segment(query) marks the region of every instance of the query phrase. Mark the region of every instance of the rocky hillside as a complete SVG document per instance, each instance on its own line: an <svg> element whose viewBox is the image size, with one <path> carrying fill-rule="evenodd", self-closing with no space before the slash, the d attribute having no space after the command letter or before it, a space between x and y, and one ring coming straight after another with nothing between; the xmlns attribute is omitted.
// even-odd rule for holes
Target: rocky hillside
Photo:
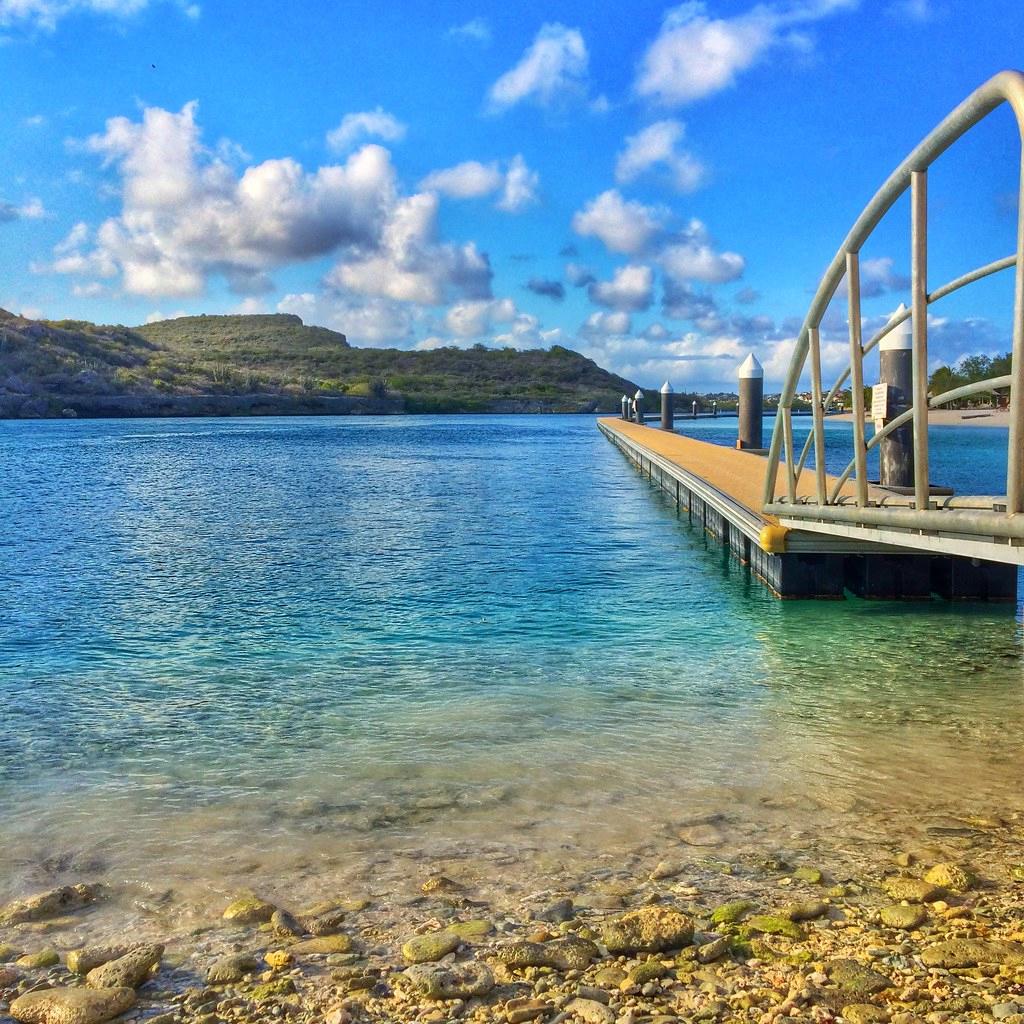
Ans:
<svg viewBox="0 0 1024 1024"><path fill-rule="evenodd" d="M304 325L300 317L289 315L185 317L132 328L77 321L34 321L0 310L0 417L188 415L244 415L300 413L489 412L616 411L622 393L635 391L635 384L607 372L579 354L557 346L549 350L440 349L426 352L351 347L342 333Z"/></svg>

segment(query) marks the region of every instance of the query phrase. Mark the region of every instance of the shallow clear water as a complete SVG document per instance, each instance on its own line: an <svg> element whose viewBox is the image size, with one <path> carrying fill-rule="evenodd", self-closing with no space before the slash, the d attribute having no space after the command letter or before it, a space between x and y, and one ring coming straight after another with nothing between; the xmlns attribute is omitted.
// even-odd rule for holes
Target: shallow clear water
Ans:
<svg viewBox="0 0 1024 1024"><path fill-rule="evenodd" d="M914 815L934 811L997 813L1022 809L1019 739L1024 713L1020 612L1014 607L862 602L778 602L639 477L588 417L405 417L399 418L0 422L0 523L0 708L0 893L88 871L114 878L160 877L213 885L268 873L467 841L483 848L578 857L643 841L653 830L715 812L750 829L820 827L837 815ZM936 477L970 492L997 489L989 480L1006 455L1004 430L934 431ZM693 434L727 441L736 420L691 424ZM841 460L848 426L830 424L830 461Z"/></svg>

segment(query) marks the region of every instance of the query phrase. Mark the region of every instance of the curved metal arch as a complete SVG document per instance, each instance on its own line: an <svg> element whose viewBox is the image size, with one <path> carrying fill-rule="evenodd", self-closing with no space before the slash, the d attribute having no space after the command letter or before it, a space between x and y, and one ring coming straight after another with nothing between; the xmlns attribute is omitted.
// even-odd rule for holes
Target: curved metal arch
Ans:
<svg viewBox="0 0 1024 1024"><path fill-rule="evenodd" d="M1007 483L1009 512L1019 511L1024 505L1024 73L1008 69L992 77L962 102L920 142L892 173L872 198L854 223L820 283L801 327L779 402L779 411L790 409L808 355L810 330L817 329L846 272L848 254L858 253L879 222L911 185L912 173L924 171L971 128L1004 103L1010 106L1014 114L1022 147L1017 252L1012 264L1016 267L1014 310L1010 432ZM774 502L783 439L782 421L786 417L779 417L774 428L769 451L763 498L765 506Z"/></svg>

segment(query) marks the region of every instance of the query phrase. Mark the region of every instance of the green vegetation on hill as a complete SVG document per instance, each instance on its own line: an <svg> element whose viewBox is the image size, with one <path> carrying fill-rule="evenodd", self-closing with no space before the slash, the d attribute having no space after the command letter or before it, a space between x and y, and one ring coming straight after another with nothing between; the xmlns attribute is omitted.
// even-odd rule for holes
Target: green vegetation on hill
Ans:
<svg viewBox="0 0 1024 1024"><path fill-rule="evenodd" d="M503 411L618 411L621 394L633 394L637 385L605 371L584 356L559 346L546 350L489 349L483 346L415 351L350 347L344 335L321 327L306 327L298 316L276 315L186 317L130 328L75 321L29 321L0 310L0 415L58 415L65 409L89 416L113 407L127 414L161 414L186 411L189 402L207 412L199 399L260 395L259 411L405 411L418 412ZM256 411L222 404L227 411Z"/></svg>
<svg viewBox="0 0 1024 1024"><path fill-rule="evenodd" d="M939 395L968 384L1008 375L1011 371L1012 353L1008 353L992 358L982 355L966 356L952 366L942 366L936 369L929 378L929 390L932 395ZM983 393L961 401L950 403L950 407L957 407L968 403L986 399Z"/></svg>

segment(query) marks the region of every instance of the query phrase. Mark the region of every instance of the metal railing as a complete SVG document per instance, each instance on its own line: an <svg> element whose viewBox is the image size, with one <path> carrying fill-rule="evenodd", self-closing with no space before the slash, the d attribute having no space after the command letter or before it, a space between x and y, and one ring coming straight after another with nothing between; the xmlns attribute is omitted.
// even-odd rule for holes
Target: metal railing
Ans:
<svg viewBox="0 0 1024 1024"><path fill-rule="evenodd" d="M780 398L778 414L771 441L764 490L765 511L796 517L907 529L930 530L954 523L937 516L954 516L957 535L1024 538L1024 516L1007 526L1006 518L1024 511L1024 73L1006 70L991 78L955 109L909 154L863 209L820 282L801 329ZM927 170L954 142L1005 102L1014 112L1021 142L1017 253L977 268L929 292L927 286ZM993 496L985 511L951 510L952 504L932 502L929 489L928 410L979 392L1007 386L1010 390L1009 427L1005 497ZM931 304L983 278L1010 268L1015 268L1011 374L959 388L928 399L928 310ZM911 200L911 308L893 318L865 344L862 338L860 251L883 217L909 188ZM864 357L908 317L912 323L912 406L867 439L865 434ZM914 466L913 499L898 506L872 499L867 477L867 453L895 430L912 423ZM847 283L850 361L828 393L823 392L820 329L827 309L844 279ZM849 379L852 394L853 416L853 459L831 488L825 472L824 413ZM793 449L792 404L809 359L813 424L799 457ZM814 497L797 495L812 447L814 454ZM777 495L779 469L785 463L785 495ZM844 488L852 476L856 488L852 503Z"/></svg>

